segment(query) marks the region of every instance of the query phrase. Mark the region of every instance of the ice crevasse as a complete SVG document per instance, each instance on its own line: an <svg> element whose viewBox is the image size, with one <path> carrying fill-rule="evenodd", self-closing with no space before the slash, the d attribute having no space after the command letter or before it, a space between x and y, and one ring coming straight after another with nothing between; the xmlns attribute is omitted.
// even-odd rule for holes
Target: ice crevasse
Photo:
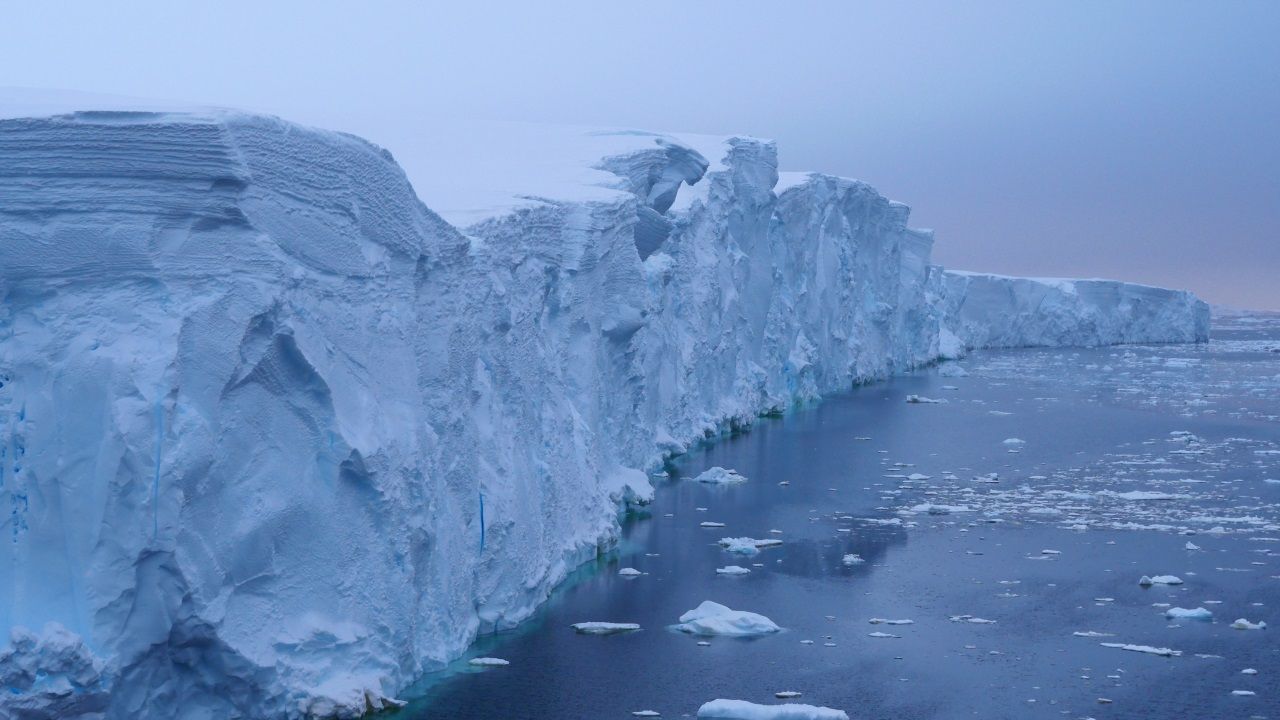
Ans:
<svg viewBox="0 0 1280 720"><path fill-rule="evenodd" d="M981 346L1205 340L1208 308L1184 292L950 274L930 263L931 233L908 228L908 210L860 182L822 175L778 173L775 145L763 140L508 125L476 149L443 135L407 152L413 183L388 152L360 139L244 112L76 107L0 114L0 630L11 635L0 655L0 713L31 717L352 717L388 706L413 679L459 655L478 632L524 620L570 570L615 541L619 506L652 497L646 470L698 440L771 411Z"/></svg>

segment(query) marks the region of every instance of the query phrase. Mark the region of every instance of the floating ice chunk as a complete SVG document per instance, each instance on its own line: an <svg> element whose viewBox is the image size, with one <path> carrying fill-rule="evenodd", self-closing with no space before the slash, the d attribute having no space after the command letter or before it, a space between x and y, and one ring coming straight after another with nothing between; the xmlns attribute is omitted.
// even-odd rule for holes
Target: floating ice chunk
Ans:
<svg viewBox="0 0 1280 720"><path fill-rule="evenodd" d="M931 476L925 474L917 473L913 473L908 475L906 479L913 481L921 481L931 479Z"/></svg>
<svg viewBox="0 0 1280 720"><path fill-rule="evenodd" d="M1246 668L1241 671L1241 674L1248 675L1258 675L1258 670L1251 668Z"/></svg>
<svg viewBox="0 0 1280 720"><path fill-rule="evenodd" d="M1257 623L1253 623L1244 618L1241 618L1231 623L1230 627L1234 629L1245 630L1265 630L1267 626L1264 621L1260 621Z"/></svg>
<svg viewBox="0 0 1280 720"><path fill-rule="evenodd" d="M710 601L705 601L696 608L681 615L675 629L695 635L754 636L778 632L781 628L765 616L755 613L733 610L721 604Z"/></svg>
<svg viewBox="0 0 1280 720"><path fill-rule="evenodd" d="M1184 546L1186 550L1191 551L1200 550L1201 547L1191 542L1187 542Z"/></svg>
<svg viewBox="0 0 1280 720"><path fill-rule="evenodd" d="M859 555L855 553L844 554L842 560L842 564L849 566L865 563L865 560Z"/></svg>
<svg viewBox="0 0 1280 720"><path fill-rule="evenodd" d="M780 691L775 693L775 697L781 699L791 699L796 698L801 696L801 693L796 691Z"/></svg>
<svg viewBox="0 0 1280 720"><path fill-rule="evenodd" d="M878 618L871 618L868 622L872 624L901 625L907 625L914 624L914 621L909 619L898 619L898 620Z"/></svg>
<svg viewBox="0 0 1280 720"><path fill-rule="evenodd" d="M965 614L966 615L960 615L952 616L948 619L953 622L961 622L975 624L995 624L996 621Z"/></svg>
<svg viewBox="0 0 1280 720"><path fill-rule="evenodd" d="M1138 582L1139 586L1148 587L1155 585L1179 585L1184 583L1179 577L1170 575L1147 576L1143 575Z"/></svg>
<svg viewBox="0 0 1280 720"><path fill-rule="evenodd" d="M722 575L735 576L749 574L751 571L747 568L735 565L729 565L724 567L716 569L716 573Z"/></svg>
<svg viewBox="0 0 1280 720"><path fill-rule="evenodd" d="M908 394L906 398L905 402L909 404L942 404L948 402L944 399L935 399L913 394Z"/></svg>
<svg viewBox="0 0 1280 720"><path fill-rule="evenodd" d="M1003 444L1009 446L1019 446L1023 445L1027 442L1022 439L1014 437L1004 439Z"/></svg>
<svg viewBox="0 0 1280 720"><path fill-rule="evenodd" d="M633 711L631 714L636 717L659 717L660 713L656 711L650 710L642 710L638 711Z"/></svg>
<svg viewBox="0 0 1280 720"><path fill-rule="evenodd" d="M1230 693L1234 696L1255 696L1257 692L1246 690L1234 690Z"/></svg>
<svg viewBox="0 0 1280 720"><path fill-rule="evenodd" d="M875 632L868 633L868 637L877 638L899 638L902 636L899 635L877 631L873 631Z"/></svg>
<svg viewBox="0 0 1280 720"><path fill-rule="evenodd" d="M965 377L970 375L964 367L955 363L944 363L939 369L938 376L945 377Z"/></svg>
<svg viewBox="0 0 1280 720"><path fill-rule="evenodd" d="M1207 609L1202 607L1191 609L1176 607L1172 607L1165 611L1164 616L1171 619L1212 620L1213 616L1212 612Z"/></svg>
<svg viewBox="0 0 1280 720"><path fill-rule="evenodd" d="M923 503L909 508L910 512L919 514L922 513L933 515L945 515L957 512L972 512L973 508L963 505L947 505L928 503Z"/></svg>
<svg viewBox="0 0 1280 720"><path fill-rule="evenodd" d="M1114 634L1092 631L1077 631L1072 634L1078 637L1096 638L1101 637L1112 637Z"/></svg>
<svg viewBox="0 0 1280 720"><path fill-rule="evenodd" d="M709 469L701 473L694 479L699 482L713 484L734 484L746 482L747 478L735 471L718 466Z"/></svg>
<svg viewBox="0 0 1280 720"><path fill-rule="evenodd" d="M506 666L510 664L508 660L494 657L478 657L469 660L469 664L473 666L493 667L502 666Z"/></svg>
<svg viewBox="0 0 1280 720"><path fill-rule="evenodd" d="M788 703L777 705L763 705L741 700L717 699L701 705L697 714L697 718L713 718L725 720L849 720L849 716L844 711L798 703Z"/></svg>
<svg viewBox="0 0 1280 720"><path fill-rule="evenodd" d="M579 633L593 635L607 635L637 631L641 629L639 624L631 623L597 622L584 622L573 624L571 627Z"/></svg>
<svg viewBox="0 0 1280 720"><path fill-rule="evenodd" d="M720 528L725 527L725 523L718 522L712 521L705 521L700 523L700 527L709 528Z"/></svg>
<svg viewBox="0 0 1280 720"><path fill-rule="evenodd" d="M1119 649L1127 651L1157 655L1165 657L1175 657L1183 655L1181 651L1164 648L1142 645L1115 643L1099 643L1104 647Z"/></svg>
<svg viewBox="0 0 1280 720"><path fill-rule="evenodd" d="M1115 497L1119 499L1136 501L1159 500L1190 499L1192 496L1184 494L1175 494L1152 491L1142 491L1138 490L1132 491L1120 492L1108 490L1104 490L1096 493L1099 496Z"/></svg>
<svg viewBox="0 0 1280 720"><path fill-rule="evenodd" d="M860 518L859 520L864 523L873 525L890 526L899 526L903 525L903 521L899 518Z"/></svg>
<svg viewBox="0 0 1280 720"><path fill-rule="evenodd" d="M735 538L723 538L718 542L724 549L730 552L749 556L757 554L760 548L771 547L781 545L783 541L776 539L755 539L747 537L739 537Z"/></svg>
<svg viewBox="0 0 1280 720"><path fill-rule="evenodd" d="M619 570L618 575L625 577L637 577L643 575L642 572L634 568L626 567Z"/></svg>

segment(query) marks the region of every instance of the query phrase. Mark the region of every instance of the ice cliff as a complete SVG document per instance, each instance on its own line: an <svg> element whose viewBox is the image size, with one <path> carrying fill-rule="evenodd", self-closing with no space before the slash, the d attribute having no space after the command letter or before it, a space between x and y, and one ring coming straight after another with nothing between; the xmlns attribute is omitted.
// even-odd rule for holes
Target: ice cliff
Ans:
<svg viewBox="0 0 1280 720"><path fill-rule="evenodd" d="M690 444L767 412L980 346L1203 340L1203 304L1182 293L1118 284L1040 282L946 273L929 262L932 236L907 227L908 210L860 182L814 174L778 174L775 145L764 140L514 127L471 151L447 136L422 144L413 158L413 185L388 153L357 138L234 111L15 112L0 120L0 534L0 627L12 635L0 658L0 713L20 717L351 717L384 707L416 677L460 654L477 632L522 621L572 568L614 541L619 507L651 497L646 470Z"/></svg>
<svg viewBox="0 0 1280 720"><path fill-rule="evenodd" d="M953 350L998 347L1067 346L1090 346L1132 343L1207 342L1210 316L1209 307L1189 292L1100 279L1036 279L953 271L944 272L943 336Z"/></svg>

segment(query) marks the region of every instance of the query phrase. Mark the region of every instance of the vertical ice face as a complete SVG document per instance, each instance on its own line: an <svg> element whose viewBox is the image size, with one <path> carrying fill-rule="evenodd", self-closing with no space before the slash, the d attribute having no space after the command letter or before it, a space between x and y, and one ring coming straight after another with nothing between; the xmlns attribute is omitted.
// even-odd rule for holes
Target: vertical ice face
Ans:
<svg viewBox="0 0 1280 720"><path fill-rule="evenodd" d="M929 280L930 236L906 228L907 208L887 201L866 184L822 175L785 177L777 194L776 150L772 142L733 137L723 142L719 169L707 173L697 194L674 214L675 229L663 249L645 262L652 293L651 321L645 329L645 374L653 383L650 401L657 410L649 422L674 449L683 449L683 443L718 429L723 422L748 423L761 412L785 409L798 400L810 399L931 360L930 347L936 324L933 307L919 301Z"/></svg>
<svg viewBox="0 0 1280 720"><path fill-rule="evenodd" d="M112 717L354 716L385 705L416 676L460 653L478 631L522 621L574 566L614 541L619 505L651 496L644 469L700 438L774 410L977 346L1202 339L1200 308L1191 296L1118 284L1060 284L947 274L929 263L932 235L907 228L908 211L859 181L778 172L775 145L758 139L573 132L521 152L457 155L512 164L510 172L466 176L443 152L418 185L424 198L442 197L461 232L423 205L390 155L358 139L240 113L111 112L0 120L0 618L12 639L0 656L0 708ZM525 143L526 127L505 142Z"/></svg>
<svg viewBox="0 0 1280 720"><path fill-rule="evenodd" d="M455 568L439 561L464 529L447 514L431 512L446 496L432 465L436 447L418 384L423 370L445 359L419 356L418 270L424 259L465 244L460 235L420 205L405 179L385 154L355 138L309 130L262 117L92 113L37 120L5 120L0 128L0 277L4 298L0 329L0 427L6 448L3 490L7 512L0 552L0 625L7 628L61 622L105 662L113 717L180 706L192 716L279 711L375 698L430 658L466 643L475 621L459 602L447 602Z"/></svg>
<svg viewBox="0 0 1280 720"><path fill-rule="evenodd" d="M1107 280L1080 280L1019 278L948 270L945 274L944 328L960 342L960 350L986 347L1093 346L1126 343L1203 342L1209 339L1209 306L1189 292Z"/></svg>

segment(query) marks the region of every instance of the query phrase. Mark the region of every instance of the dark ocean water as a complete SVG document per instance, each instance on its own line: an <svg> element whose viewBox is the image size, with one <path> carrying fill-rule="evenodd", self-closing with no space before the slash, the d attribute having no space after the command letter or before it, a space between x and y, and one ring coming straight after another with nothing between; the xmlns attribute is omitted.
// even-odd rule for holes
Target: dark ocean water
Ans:
<svg viewBox="0 0 1280 720"><path fill-rule="evenodd" d="M484 638L449 670L427 677L400 718L625 718L648 708L668 717L693 716L702 703L721 696L771 704L775 691L800 691L799 701L843 709L855 718L1280 718L1280 481L1280 445L1280 319L1245 319L1218 325L1210 345L985 352L958 363L969 375L948 377L934 368L836 396L679 458L646 514L629 517L619 550L579 570L530 622L515 631ZM786 630L758 639L709 638L710 646L666 628L705 599L766 615ZM723 536L783 539L753 558L730 555L715 543ZM643 631L607 637L578 635L568 625L584 621L635 622ZM687 481L716 464L740 471L750 482L728 488ZM1166 620L1160 604L1212 610L1214 622ZM1106 641L1176 649L1180 656L1163 657L1102 647ZM1181 577L1182 585L1140 588L1138 578L1162 573ZM479 655L505 658L510 666L475 670L465 660ZM1276 625L1262 632L1231 629L1236 617ZM753 570L744 577L717 576L714 569L733 563ZM871 625L870 618L912 619L910 626ZM907 404L908 393L947 400L939 404ZM963 613L996 622L978 625L949 619ZM841 560L855 552L867 562L849 567ZM636 579L618 576L624 566L646 573ZM952 508L945 514L929 514L925 503ZM702 529L702 521L723 522L725 528ZM899 638L869 638L877 630Z"/></svg>

